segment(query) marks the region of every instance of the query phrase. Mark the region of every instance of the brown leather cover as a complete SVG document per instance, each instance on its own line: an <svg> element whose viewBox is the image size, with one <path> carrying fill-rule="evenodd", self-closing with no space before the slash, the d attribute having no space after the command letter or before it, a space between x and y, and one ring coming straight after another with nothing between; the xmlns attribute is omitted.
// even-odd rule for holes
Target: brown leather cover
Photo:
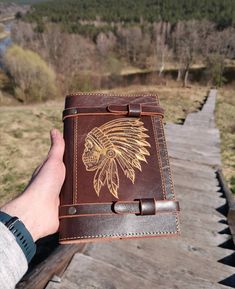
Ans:
<svg viewBox="0 0 235 289"><path fill-rule="evenodd" d="M66 167L66 177L60 197L60 208L59 212L60 222L59 232L60 236L60 243L83 242L91 241L143 237L173 236L179 233L179 226L178 219L179 205L175 198L162 122L164 111L159 105L158 97L150 93L142 93L134 95L121 95L78 93L79 94L66 96L65 109L63 113L64 127L65 151L64 160Z"/></svg>

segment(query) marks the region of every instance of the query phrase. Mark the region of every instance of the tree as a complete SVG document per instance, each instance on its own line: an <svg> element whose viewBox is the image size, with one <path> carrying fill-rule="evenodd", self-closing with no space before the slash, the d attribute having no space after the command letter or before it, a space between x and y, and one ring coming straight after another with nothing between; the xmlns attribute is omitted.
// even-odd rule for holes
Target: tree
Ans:
<svg viewBox="0 0 235 289"><path fill-rule="evenodd" d="M190 21L177 23L177 25L174 36L175 36L175 57L179 64L179 68L178 79L182 76L180 75L183 74L183 86L185 87L187 86L189 71L190 68L195 61L195 57L197 56L199 49L199 41L198 24L196 21L192 20Z"/></svg>
<svg viewBox="0 0 235 289"><path fill-rule="evenodd" d="M15 15L15 17L17 20L22 18L23 14L22 16L22 12L18 11Z"/></svg>
<svg viewBox="0 0 235 289"><path fill-rule="evenodd" d="M154 55L156 59L157 69L159 72L159 76L161 76L165 69L165 63L170 54L169 51L168 39L170 38L170 34L171 26L169 22L165 22L161 21L160 22L154 23L153 26L153 31L154 51Z"/></svg>
<svg viewBox="0 0 235 289"><path fill-rule="evenodd" d="M39 54L54 70L56 73L58 82L63 94L67 93L78 77L78 75L87 74L88 71L93 71L97 70L97 54L95 45L93 41L78 34L71 34L64 32L55 24L48 25L46 31L39 33L33 30L33 25L19 20L17 27L13 29L13 40L21 46L28 48Z"/></svg>
<svg viewBox="0 0 235 289"><path fill-rule="evenodd" d="M39 55L34 52L27 49L24 49L16 45L12 45L6 52L4 56L4 64L12 78L14 85L15 94L18 99L26 103L32 101L40 101L48 99L54 97L56 94L55 75L53 71Z"/></svg>
<svg viewBox="0 0 235 289"><path fill-rule="evenodd" d="M107 33L102 33L104 32L99 33L97 37L96 42L97 49L100 55L103 57L107 56L114 48L116 44L116 39L115 35L111 32L110 31Z"/></svg>
<svg viewBox="0 0 235 289"><path fill-rule="evenodd" d="M220 86L227 80L223 76L225 65L226 59L233 59L235 56L235 41L234 37L235 33L235 29L232 27L222 30L224 31L219 31L215 30L209 35L204 43L207 49L204 50L203 53L205 59L205 63L207 68L207 74L209 78L213 85Z"/></svg>
<svg viewBox="0 0 235 289"><path fill-rule="evenodd" d="M178 22L173 33L173 47L174 51L175 59L178 63L178 80L183 79L183 85L187 86L189 71L191 67L194 63L199 62L202 58L203 53L209 48L205 45L209 35L214 31L215 27L211 22L205 20L201 21L191 20L190 21Z"/></svg>
<svg viewBox="0 0 235 289"><path fill-rule="evenodd" d="M118 51L119 53L122 57L127 59L130 64L138 66L142 68L146 67L146 61L148 54L149 56L150 48L150 44L151 42L150 37L148 34L143 32L141 28L137 26L126 28L120 27L118 28L117 33Z"/></svg>

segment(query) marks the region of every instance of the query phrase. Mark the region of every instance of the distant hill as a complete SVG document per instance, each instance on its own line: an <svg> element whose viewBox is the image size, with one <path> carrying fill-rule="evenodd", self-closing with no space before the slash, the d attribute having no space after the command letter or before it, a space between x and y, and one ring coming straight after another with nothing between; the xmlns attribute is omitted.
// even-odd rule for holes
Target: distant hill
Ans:
<svg viewBox="0 0 235 289"><path fill-rule="evenodd" d="M19 0L15 2L42 2L33 5L34 9L28 14L27 19L33 21L41 21L46 18L49 21L59 23L57 22L68 23L75 23L79 20L99 20L107 22L143 23L143 21L152 22L163 20L173 23L183 20L198 19L196 20L206 19L215 22L219 27L224 28L234 24L235 22L235 0L176 0L93 0L52 0L48 1L32 0Z"/></svg>
<svg viewBox="0 0 235 289"><path fill-rule="evenodd" d="M49 1L47 0L0 0L0 3L14 3L19 5L24 4L29 4L29 5L37 3Z"/></svg>

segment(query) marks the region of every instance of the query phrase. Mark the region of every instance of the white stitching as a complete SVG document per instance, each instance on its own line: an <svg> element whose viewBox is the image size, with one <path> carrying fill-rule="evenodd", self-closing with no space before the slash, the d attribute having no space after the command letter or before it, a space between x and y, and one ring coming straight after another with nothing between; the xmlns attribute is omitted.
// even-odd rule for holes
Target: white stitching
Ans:
<svg viewBox="0 0 235 289"><path fill-rule="evenodd" d="M165 188L163 180L163 176L161 160L160 151L159 145L157 141L157 133L155 123L155 119L151 116L152 125L153 129L154 138L156 147L157 156L159 165L159 169L161 177L161 183L163 195L164 199L166 199Z"/></svg>
<svg viewBox="0 0 235 289"><path fill-rule="evenodd" d="M175 234L179 232L179 225L178 214L179 213L175 214L176 222L176 231L172 232L164 231L152 232L130 233L124 233L122 234L120 233L104 235L101 234L97 235L84 236L80 236L65 238L60 239L60 241L66 240L79 239L95 238L108 237L117 237L134 236L155 235L163 235L161 234L170 235ZM74 127L75 131L74 137L75 145L74 143L75 153L75 191L74 202L77 203L77 133L78 119L76 118L74 123L75 123ZM157 138L156 126L155 125L154 117L151 116L151 120L153 125L153 129L154 137L156 148L158 160L159 161L161 178L162 187L164 198L166 198L165 191L165 187L163 181L161 159L159 155L158 149L159 147L156 140ZM174 197L174 193L172 180L170 168L168 166L168 171L170 175L171 186L173 195ZM87 93L87 95L104 95L106 94L98 93ZM78 93L76 94L71 94L70 96L82 95L85 93ZM162 120L160 120L161 124L161 128L160 126L161 131L163 131L163 127ZM164 140L164 149L166 152L166 146L165 137ZM145 94L149 96L155 96L156 98L156 94L152 95L153 94ZM119 95L113 94L116 96L127 96L124 94L125 95L119 94ZM131 96L139 96L141 95L135 94L131 94ZM169 161L167 160L167 161L169 165Z"/></svg>
<svg viewBox="0 0 235 289"><path fill-rule="evenodd" d="M77 159L77 143L78 139L77 134L78 123L78 119L76 119L78 118L74 119L74 159L75 157L74 166L75 183L75 188L73 188L73 201L75 205L77 202L77 181L78 183L77 176L77 162L78 164Z"/></svg>
<svg viewBox="0 0 235 289"><path fill-rule="evenodd" d="M175 196L174 187L173 183L171 170L170 167L169 158L167 150L167 146L165 136L165 132L164 132L162 119L160 119L160 124L161 122L160 126L163 137L163 143L165 144L163 144L165 152L166 157L166 161L168 165L167 166L169 176L171 187L171 195L173 195L173 199L175 200Z"/></svg>
<svg viewBox="0 0 235 289"><path fill-rule="evenodd" d="M175 234L179 232L178 228L177 226L177 230L173 232L167 232L163 231L155 232L150 232L132 233L123 233L109 234L105 235L107 234L102 235L104 234L95 235L81 236L65 238L60 239L60 241L65 240L80 239L93 238L110 237L117 237L134 236L152 235L159 235L164 234L168 235Z"/></svg>

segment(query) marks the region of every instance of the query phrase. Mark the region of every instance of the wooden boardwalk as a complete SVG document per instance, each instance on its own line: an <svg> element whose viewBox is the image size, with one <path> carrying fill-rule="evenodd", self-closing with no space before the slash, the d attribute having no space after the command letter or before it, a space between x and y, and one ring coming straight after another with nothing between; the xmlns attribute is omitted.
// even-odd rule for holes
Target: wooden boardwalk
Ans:
<svg viewBox="0 0 235 289"><path fill-rule="evenodd" d="M230 286L235 288L234 274L234 267L218 262L232 255L233 250L219 247L230 238L226 233L226 218L217 209L225 204L225 199L220 195L215 172L215 167L220 165L220 144L219 131L215 128L214 117L214 112L216 97L216 91L212 90L202 110L188 115L184 125L166 124L166 133L176 193L181 205L181 237L174 238L139 239L88 244L84 252L76 254L59 282L50 281L46 289L72 289L76 288L83 289L135 289L142 288L173 289L197 289L206 288L211 289L230 288L218 282L228 280ZM225 233L220 235L223 230Z"/></svg>

